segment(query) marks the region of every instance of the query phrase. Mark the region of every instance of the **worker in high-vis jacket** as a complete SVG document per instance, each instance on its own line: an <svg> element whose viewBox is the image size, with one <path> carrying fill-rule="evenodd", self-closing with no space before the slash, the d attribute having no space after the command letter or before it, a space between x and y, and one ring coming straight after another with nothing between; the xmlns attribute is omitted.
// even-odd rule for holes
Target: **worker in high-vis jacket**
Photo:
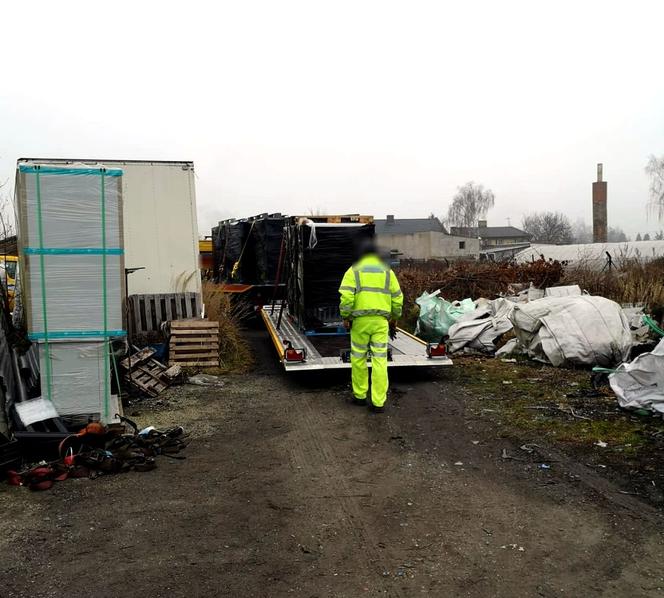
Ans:
<svg viewBox="0 0 664 598"><path fill-rule="evenodd" d="M346 328L350 328L353 401L360 405L368 404L374 411L383 412L388 390L387 356L388 352L388 337L394 336L396 329L396 321L402 314L403 297L398 281L394 273L380 258L372 241L364 239L358 246L358 261L345 273L340 286L340 312ZM367 356L369 351L372 365L371 398L368 402L369 376L367 364Z"/></svg>

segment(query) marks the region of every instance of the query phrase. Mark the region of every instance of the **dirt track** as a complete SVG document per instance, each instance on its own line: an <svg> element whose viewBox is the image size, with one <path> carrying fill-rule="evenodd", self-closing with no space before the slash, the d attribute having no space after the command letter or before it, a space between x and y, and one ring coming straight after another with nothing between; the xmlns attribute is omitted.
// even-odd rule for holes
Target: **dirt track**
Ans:
<svg viewBox="0 0 664 598"><path fill-rule="evenodd" d="M288 379L276 368L266 338L254 333L260 367L253 375L229 378L221 391L188 386L170 392L164 408L135 407L141 424L182 424L194 434L185 462L160 459L158 470L90 480L69 480L44 493L0 486L0 596L227 596L231 597L490 596L659 596L664 594L661 514L581 465L557 455L551 470L540 469L537 463L500 458L503 450L516 456L518 448L466 413L464 389L447 382L445 374L397 377L387 412L379 416L347 403L346 374L297 380Z"/></svg>

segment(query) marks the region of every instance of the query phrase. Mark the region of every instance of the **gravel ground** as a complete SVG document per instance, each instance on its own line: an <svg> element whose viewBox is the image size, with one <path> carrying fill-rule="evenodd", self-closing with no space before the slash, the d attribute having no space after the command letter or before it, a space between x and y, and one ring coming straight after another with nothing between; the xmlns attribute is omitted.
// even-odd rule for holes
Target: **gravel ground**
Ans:
<svg viewBox="0 0 664 598"><path fill-rule="evenodd" d="M192 435L184 462L160 458L157 470L84 480L68 480L43 493L0 485L0 597L211 596L247 597L470 596L663 596L661 511L633 496L624 494L612 480L543 442L551 469L540 468L541 454L525 455L516 439L506 439L487 418L478 418L467 407L473 397L457 375L418 372L395 375L387 411L378 415L348 403L347 372L289 379L275 365L267 338L252 332L258 365L250 375L226 377L222 389L189 385L169 390L160 400L133 405L126 411L142 424L183 425Z"/></svg>

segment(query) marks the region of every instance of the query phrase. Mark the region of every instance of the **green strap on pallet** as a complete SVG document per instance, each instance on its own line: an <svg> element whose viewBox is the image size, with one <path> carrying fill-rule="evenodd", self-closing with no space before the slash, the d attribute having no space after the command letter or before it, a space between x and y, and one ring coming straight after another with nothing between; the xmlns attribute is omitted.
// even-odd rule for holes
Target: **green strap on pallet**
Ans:
<svg viewBox="0 0 664 598"><path fill-rule="evenodd" d="M107 338L108 325L107 318L107 280L106 225L106 209L105 186L105 171L102 169L101 178L101 214L102 236L102 288L103 310L104 354L104 421L109 421L110 404L109 373L109 350L110 339Z"/></svg>
<svg viewBox="0 0 664 598"><path fill-rule="evenodd" d="M44 335L44 348L46 367L47 399L52 402L52 382L51 359L48 336L48 325L47 312L46 289L44 255L40 252L40 277L42 301L42 308ZM36 177L36 188L37 210L39 249L44 248L41 196L41 190L40 173L38 169L35 171Z"/></svg>

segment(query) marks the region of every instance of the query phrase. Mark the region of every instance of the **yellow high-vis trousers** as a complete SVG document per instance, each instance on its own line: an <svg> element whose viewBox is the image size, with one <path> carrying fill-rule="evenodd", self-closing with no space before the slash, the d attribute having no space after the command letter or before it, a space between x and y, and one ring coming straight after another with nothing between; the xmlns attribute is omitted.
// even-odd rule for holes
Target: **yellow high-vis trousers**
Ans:
<svg viewBox="0 0 664 598"><path fill-rule="evenodd" d="M371 401L376 406L383 406L386 400L388 388L387 356L389 329L388 320L381 316L363 316L355 318L352 322L351 333L351 350L352 384L354 396L359 399L366 399L369 385L369 376L367 364L367 351L371 351L372 374L371 381Z"/></svg>

